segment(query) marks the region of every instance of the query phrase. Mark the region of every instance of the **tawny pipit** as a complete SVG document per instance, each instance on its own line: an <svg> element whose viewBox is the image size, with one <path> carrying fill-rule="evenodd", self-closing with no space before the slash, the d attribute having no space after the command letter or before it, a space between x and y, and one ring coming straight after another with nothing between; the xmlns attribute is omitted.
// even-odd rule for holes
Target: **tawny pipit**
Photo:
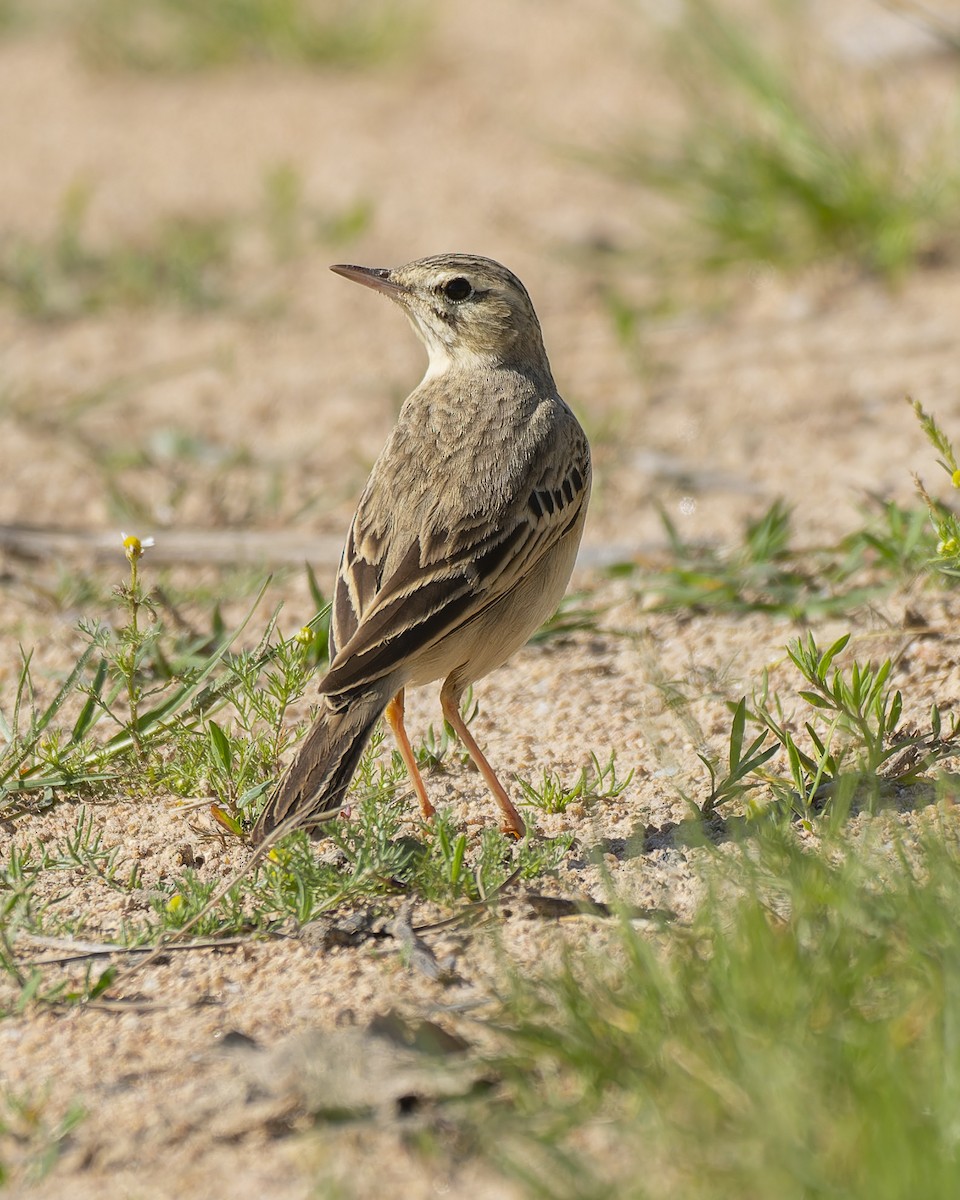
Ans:
<svg viewBox="0 0 960 1200"><path fill-rule="evenodd" d="M378 717L386 714L425 816L434 813L403 725L404 688L443 679L440 695L443 714L470 754L502 811L504 831L523 836L525 824L462 720L459 703L466 687L504 663L555 610L569 581L584 524L591 480L590 447L577 419L556 391L535 312L525 288L510 271L490 259L452 253L419 260L393 270L337 265L333 271L387 295L403 309L426 346L430 359L424 379L403 404L397 423L370 475L348 534L334 590L330 635L330 668L319 685L320 707L315 721L252 832L260 843L276 828L310 826L340 804Z"/></svg>

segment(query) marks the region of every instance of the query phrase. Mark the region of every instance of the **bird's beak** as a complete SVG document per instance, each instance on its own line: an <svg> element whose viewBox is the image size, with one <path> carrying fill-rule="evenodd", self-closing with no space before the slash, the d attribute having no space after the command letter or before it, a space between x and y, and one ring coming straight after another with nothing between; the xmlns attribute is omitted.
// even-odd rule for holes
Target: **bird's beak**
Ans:
<svg viewBox="0 0 960 1200"><path fill-rule="evenodd" d="M337 264L330 267L332 271L346 278L373 289L392 297L399 297L407 293L408 289L391 278L392 273L389 269L381 268L373 268L342 264Z"/></svg>

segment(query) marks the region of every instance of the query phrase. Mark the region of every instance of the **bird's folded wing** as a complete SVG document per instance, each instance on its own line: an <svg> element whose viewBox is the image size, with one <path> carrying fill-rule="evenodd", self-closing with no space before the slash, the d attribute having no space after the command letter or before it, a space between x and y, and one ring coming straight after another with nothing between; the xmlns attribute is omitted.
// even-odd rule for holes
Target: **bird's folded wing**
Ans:
<svg viewBox="0 0 960 1200"><path fill-rule="evenodd" d="M498 520L485 519L450 531L444 538L414 537L396 568L383 578L383 542L363 534L361 510L357 515L347 541L335 591L333 623L337 633L336 654L320 688L323 694L334 695L372 684L483 613L526 577L531 568L575 525L589 491L589 457L584 440L583 451L562 473L545 466L540 478L527 491L525 499L507 508Z"/></svg>

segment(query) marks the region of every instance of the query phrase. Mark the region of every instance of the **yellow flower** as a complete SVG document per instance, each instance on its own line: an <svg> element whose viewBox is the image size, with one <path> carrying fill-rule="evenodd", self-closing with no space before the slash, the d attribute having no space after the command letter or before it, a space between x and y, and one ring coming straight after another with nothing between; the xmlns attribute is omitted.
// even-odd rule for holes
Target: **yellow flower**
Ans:
<svg viewBox="0 0 960 1200"><path fill-rule="evenodd" d="M183 896L179 894L174 894L167 903L165 907L167 912L172 915L176 915L184 906L185 902Z"/></svg>
<svg viewBox="0 0 960 1200"><path fill-rule="evenodd" d="M954 537L949 537L938 542L937 549L938 556L956 556L960 551L960 541Z"/></svg>
<svg viewBox="0 0 960 1200"><path fill-rule="evenodd" d="M149 538L141 539L135 535L128 535L124 532L120 532L125 555L132 564L141 558L145 549L152 547L155 543L153 538Z"/></svg>
<svg viewBox="0 0 960 1200"><path fill-rule="evenodd" d="M309 645L312 643L314 636L313 632L309 626L305 625L299 630L295 636L295 640L301 645Z"/></svg>
<svg viewBox="0 0 960 1200"><path fill-rule="evenodd" d="M960 469L958 469L953 472L951 477L952 485L956 488L960 488Z"/></svg>

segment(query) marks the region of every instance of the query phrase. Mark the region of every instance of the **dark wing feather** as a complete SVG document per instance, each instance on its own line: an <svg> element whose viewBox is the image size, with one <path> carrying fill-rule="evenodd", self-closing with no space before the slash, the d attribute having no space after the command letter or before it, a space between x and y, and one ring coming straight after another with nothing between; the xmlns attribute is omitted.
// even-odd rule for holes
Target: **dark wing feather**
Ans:
<svg viewBox="0 0 960 1200"><path fill-rule="evenodd" d="M358 512L349 531L335 584L330 625L329 650L330 662L335 659L338 647L346 644L355 634L362 615L371 605L382 583L383 563L383 543L368 536L362 540L366 554L359 553L357 546L357 526L360 516Z"/></svg>

